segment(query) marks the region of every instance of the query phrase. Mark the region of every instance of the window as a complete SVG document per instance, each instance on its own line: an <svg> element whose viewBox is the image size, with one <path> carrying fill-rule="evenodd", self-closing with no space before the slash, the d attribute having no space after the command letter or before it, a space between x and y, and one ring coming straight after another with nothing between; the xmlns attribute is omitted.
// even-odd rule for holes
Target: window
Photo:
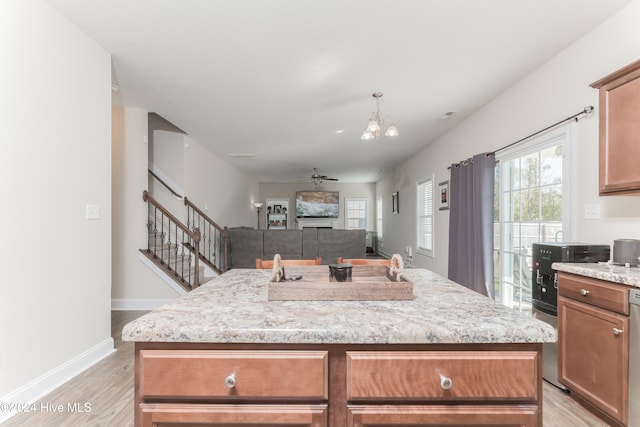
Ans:
<svg viewBox="0 0 640 427"><path fill-rule="evenodd" d="M380 243L383 237L383 211L382 196L378 196L376 200L376 226L377 238Z"/></svg>
<svg viewBox="0 0 640 427"><path fill-rule="evenodd" d="M570 124L539 136L508 151L497 154L496 179L496 188L494 202L494 281L496 298L506 305L527 314L531 314L532 268L532 243L537 242L547 242L566 241L571 238L567 223L570 212L571 188L569 184L569 172L574 125Z"/></svg>
<svg viewBox="0 0 640 427"><path fill-rule="evenodd" d="M367 199L359 198L345 198L345 214L346 220L345 229L367 229Z"/></svg>
<svg viewBox="0 0 640 427"><path fill-rule="evenodd" d="M433 177L417 182L417 251L433 256L433 181Z"/></svg>

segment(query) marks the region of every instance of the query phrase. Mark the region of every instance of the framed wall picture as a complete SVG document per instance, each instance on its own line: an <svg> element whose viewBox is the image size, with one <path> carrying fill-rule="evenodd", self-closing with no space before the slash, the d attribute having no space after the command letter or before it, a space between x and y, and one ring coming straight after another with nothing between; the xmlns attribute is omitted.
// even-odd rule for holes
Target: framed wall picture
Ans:
<svg viewBox="0 0 640 427"><path fill-rule="evenodd" d="M392 194L392 210L393 214L399 214L399 191L398 193L397 191Z"/></svg>
<svg viewBox="0 0 640 427"><path fill-rule="evenodd" d="M440 182L438 186L439 190L439 197L438 202L439 210L449 210L449 181L443 181L445 182Z"/></svg>

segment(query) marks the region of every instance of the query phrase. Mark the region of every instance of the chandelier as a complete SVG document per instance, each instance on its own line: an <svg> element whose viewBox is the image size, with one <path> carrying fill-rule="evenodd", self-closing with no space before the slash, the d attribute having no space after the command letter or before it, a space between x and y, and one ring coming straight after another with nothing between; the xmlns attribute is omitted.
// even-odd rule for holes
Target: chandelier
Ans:
<svg viewBox="0 0 640 427"><path fill-rule="evenodd" d="M376 92L372 94L376 101L376 110L372 113L372 117L369 119L368 124L361 137L362 140L367 140L376 139L380 137L381 129L384 124L384 118L380 115L379 100L384 94L381 92ZM386 130L384 134L386 136L392 137L400 135L399 134L397 127L392 123Z"/></svg>

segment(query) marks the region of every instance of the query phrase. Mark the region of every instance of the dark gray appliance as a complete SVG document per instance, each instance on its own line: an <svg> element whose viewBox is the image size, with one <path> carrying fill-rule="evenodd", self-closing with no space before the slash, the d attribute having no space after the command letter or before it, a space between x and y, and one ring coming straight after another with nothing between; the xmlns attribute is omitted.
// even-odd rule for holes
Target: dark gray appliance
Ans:
<svg viewBox="0 0 640 427"><path fill-rule="evenodd" d="M553 326L557 332L558 323L557 314L557 271L552 269L552 264L556 262L575 263L590 263L605 262L610 259L610 246L570 242L557 242L553 243L533 243L532 248L532 255L533 267L532 276L533 280L532 289L532 316ZM544 343L543 348L543 378L554 385L562 389L567 389L558 382L558 368L557 343Z"/></svg>

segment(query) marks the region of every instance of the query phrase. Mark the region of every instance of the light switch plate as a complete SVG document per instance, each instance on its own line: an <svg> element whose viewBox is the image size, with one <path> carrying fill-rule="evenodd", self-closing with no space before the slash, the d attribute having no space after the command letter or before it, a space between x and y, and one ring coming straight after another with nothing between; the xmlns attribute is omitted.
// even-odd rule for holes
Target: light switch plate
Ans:
<svg viewBox="0 0 640 427"><path fill-rule="evenodd" d="M87 204L86 207L86 219L89 220L96 220L100 219L100 207L99 205L91 204Z"/></svg>
<svg viewBox="0 0 640 427"><path fill-rule="evenodd" d="M584 209L584 219L600 219L600 205L598 204L585 204Z"/></svg>

